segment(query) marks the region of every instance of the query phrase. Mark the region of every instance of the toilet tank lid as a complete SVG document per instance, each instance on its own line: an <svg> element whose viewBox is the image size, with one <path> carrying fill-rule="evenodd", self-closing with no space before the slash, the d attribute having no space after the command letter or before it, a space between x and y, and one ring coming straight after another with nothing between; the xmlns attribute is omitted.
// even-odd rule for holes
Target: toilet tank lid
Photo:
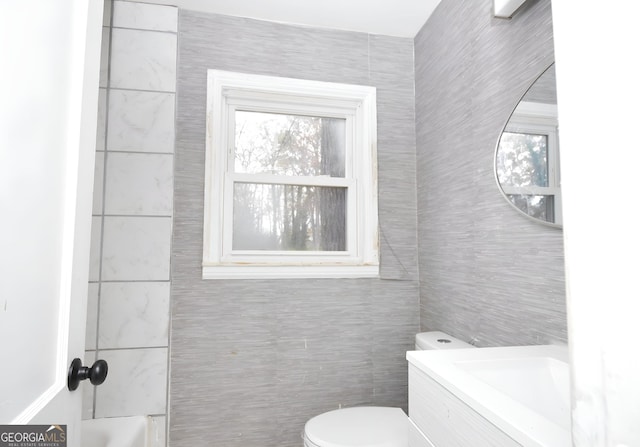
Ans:
<svg viewBox="0 0 640 447"><path fill-rule="evenodd" d="M431 331L429 332L424 332L416 334L416 345L417 349L424 350L449 349L462 349L473 348L475 347L443 332L437 331Z"/></svg>
<svg viewBox="0 0 640 447"><path fill-rule="evenodd" d="M327 412L312 418L305 424L305 437L314 445L325 447L404 447L408 445L408 418L402 409L391 407L352 407Z"/></svg>

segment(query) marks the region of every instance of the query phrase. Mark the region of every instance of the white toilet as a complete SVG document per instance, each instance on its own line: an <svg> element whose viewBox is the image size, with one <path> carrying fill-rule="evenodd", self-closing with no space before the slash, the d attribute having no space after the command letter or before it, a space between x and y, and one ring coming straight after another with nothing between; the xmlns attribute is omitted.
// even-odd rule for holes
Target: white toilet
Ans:
<svg viewBox="0 0 640 447"><path fill-rule="evenodd" d="M304 437L304 447L408 447L408 418L402 409L389 407L352 407L327 412L314 417L305 424ZM454 338L442 332L435 331L416 334L415 350L455 349L474 348L469 344Z"/></svg>

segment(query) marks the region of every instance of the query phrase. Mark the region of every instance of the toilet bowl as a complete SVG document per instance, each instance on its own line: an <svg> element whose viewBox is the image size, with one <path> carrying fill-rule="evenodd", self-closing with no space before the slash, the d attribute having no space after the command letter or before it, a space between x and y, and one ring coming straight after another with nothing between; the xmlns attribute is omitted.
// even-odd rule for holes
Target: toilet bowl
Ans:
<svg viewBox="0 0 640 447"><path fill-rule="evenodd" d="M305 425L304 434L304 447L408 447L408 419L402 408L362 406L333 410L311 418ZM474 348L473 346L439 331L434 331L416 334L415 350L456 349Z"/></svg>
<svg viewBox="0 0 640 447"><path fill-rule="evenodd" d="M408 418L402 409L389 407L352 407L327 412L310 419L305 426L304 447L408 447Z"/></svg>

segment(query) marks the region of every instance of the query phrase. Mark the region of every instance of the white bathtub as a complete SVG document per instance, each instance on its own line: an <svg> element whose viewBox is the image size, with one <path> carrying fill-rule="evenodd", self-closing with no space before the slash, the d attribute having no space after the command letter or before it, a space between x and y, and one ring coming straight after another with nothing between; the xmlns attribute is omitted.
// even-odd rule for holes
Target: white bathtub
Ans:
<svg viewBox="0 0 640 447"><path fill-rule="evenodd" d="M86 420L82 421L82 445L94 447L148 447L149 418L145 416L133 416L131 417L103 418Z"/></svg>

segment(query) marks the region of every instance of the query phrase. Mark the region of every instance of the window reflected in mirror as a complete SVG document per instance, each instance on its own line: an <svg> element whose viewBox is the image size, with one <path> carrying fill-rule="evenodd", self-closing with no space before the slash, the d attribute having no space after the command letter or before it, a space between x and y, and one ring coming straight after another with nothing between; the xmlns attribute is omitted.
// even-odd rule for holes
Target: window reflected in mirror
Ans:
<svg viewBox="0 0 640 447"><path fill-rule="evenodd" d="M496 178L504 196L516 209L528 216L554 226L561 226L561 197L557 111L555 85L555 73L552 66L538 78L523 97L510 118L501 136L497 149L495 161Z"/></svg>

